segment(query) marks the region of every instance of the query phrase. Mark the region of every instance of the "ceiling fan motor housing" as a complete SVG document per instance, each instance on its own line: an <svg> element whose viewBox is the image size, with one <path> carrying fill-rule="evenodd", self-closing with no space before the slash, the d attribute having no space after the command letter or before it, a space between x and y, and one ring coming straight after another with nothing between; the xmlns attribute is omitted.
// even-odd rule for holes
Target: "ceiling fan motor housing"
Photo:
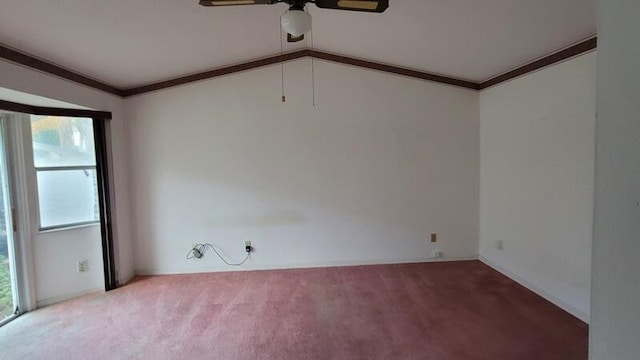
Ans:
<svg viewBox="0 0 640 360"><path fill-rule="evenodd" d="M289 4L289 10L300 10L304 11L304 8L307 2L308 4L309 0L287 0L289 1L285 1L285 3Z"/></svg>

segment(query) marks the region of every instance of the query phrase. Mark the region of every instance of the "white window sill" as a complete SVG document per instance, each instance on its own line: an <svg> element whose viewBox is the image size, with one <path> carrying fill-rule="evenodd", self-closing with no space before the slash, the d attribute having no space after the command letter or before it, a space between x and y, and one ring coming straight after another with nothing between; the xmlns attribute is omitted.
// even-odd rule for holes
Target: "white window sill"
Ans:
<svg viewBox="0 0 640 360"><path fill-rule="evenodd" d="M64 225L59 227L55 227L49 228L39 229L38 233L42 234L56 232L64 231L73 230L90 227L99 226L100 226L101 222L92 222L92 223L69 225L68 226Z"/></svg>

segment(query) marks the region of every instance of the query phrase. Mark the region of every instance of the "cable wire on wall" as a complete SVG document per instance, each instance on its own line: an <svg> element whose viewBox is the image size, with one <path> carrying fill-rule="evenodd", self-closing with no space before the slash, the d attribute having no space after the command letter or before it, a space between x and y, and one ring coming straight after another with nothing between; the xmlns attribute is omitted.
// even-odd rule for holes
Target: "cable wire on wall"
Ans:
<svg viewBox="0 0 640 360"><path fill-rule="evenodd" d="M206 253L208 248L211 248L215 253L226 265L233 266L240 266L244 264L250 257L250 253L248 251L245 259L238 263L232 263L226 260L219 252L214 245L207 243L202 244L195 244L190 251L186 254L186 259L199 259L203 257Z"/></svg>

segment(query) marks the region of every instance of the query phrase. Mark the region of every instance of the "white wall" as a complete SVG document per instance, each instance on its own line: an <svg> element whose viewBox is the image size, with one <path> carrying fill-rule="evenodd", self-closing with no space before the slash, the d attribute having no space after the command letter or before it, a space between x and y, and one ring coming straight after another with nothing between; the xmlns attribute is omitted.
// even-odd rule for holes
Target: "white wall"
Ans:
<svg viewBox="0 0 640 360"><path fill-rule="evenodd" d="M115 186L115 205L117 209L114 229L117 245L119 269L119 277L122 282L129 280L133 275L133 258L129 224L128 180L126 171L127 145L123 109L123 100L118 97L7 62L0 60L0 87L100 110L112 111L114 119L110 122L113 145L113 174ZM37 275L36 284L36 300L42 304L83 292L103 288L103 272L101 258L95 255L101 253L100 238L96 234L97 228L83 229L42 235L33 240L34 270ZM89 272L78 275L76 271L76 260L90 259ZM90 260L99 258L99 264Z"/></svg>
<svg viewBox="0 0 640 360"><path fill-rule="evenodd" d="M131 166L136 268L139 273L193 272L228 269L212 254L199 261L184 259L192 243L211 242L219 245L233 261L242 259L245 239L252 241L256 250L246 268L279 268L342 264L357 264L428 260L433 249L441 250L448 259L477 257L478 211L478 93L461 89L316 60L317 106L311 106L310 59L286 64L287 103L280 103L280 66L274 66L125 99L130 128ZM427 241L431 232L439 233L439 242L433 246Z"/></svg>
<svg viewBox="0 0 640 360"><path fill-rule="evenodd" d="M629 360L640 358L640 167L640 66L640 21L640 3L636 0L616 0L612 1L599 1L598 107L595 204L593 258L592 318L590 333L590 359Z"/></svg>
<svg viewBox="0 0 640 360"><path fill-rule="evenodd" d="M591 53L483 91L480 96L480 170L480 254L484 261L504 272L580 318L589 321L594 158L596 53ZM503 241L503 249L499 250L496 245L497 240Z"/></svg>
<svg viewBox="0 0 640 360"><path fill-rule="evenodd" d="M594 53L489 89L481 93L316 60L317 106L311 106L310 59L286 64L287 103L279 103L279 65L130 98L124 101L116 97L5 62L0 62L0 86L115 113L112 123L120 278L126 281L134 273L163 273L228 270L212 253L198 262L183 259L192 242L215 242L234 260L242 259L244 240L252 240L256 252L245 268L272 268L428 260L432 250L441 250L448 259L477 257L479 233L480 252L484 259L585 320L589 312L590 221L593 160ZM84 241L92 230L86 229L74 239L59 232L33 250L40 267L37 299L44 303L103 285L95 273L77 282L74 260L94 257L99 248ZM431 245L427 240L431 232L439 233L439 242ZM494 247L496 239L504 240L504 249L498 252ZM482 210L479 214L480 178L482 182ZM55 272L42 271L45 267L57 267ZM135 225L130 238L129 224ZM90 266L91 273L102 268Z"/></svg>
<svg viewBox="0 0 640 360"><path fill-rule="evenodd" d="M58 302L91 291L104 290L104 276L103 272L100 230L98 225L70 230L60 231L34 235L35 285L37 297L37 306L43 306ZM90 262L88 272L78 273L76 267L76 261L86 259Z"/></svg>

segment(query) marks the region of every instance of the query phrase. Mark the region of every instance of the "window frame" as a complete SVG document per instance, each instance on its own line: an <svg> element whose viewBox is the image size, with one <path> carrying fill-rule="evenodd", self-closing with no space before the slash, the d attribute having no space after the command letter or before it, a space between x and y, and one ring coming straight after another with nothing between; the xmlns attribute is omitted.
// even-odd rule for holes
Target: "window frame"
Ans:
<svg viewBox="0 0 640 360"><path fill-rule="evenodd" d="M68 223L64 223L48 226L43 226L41 214L40 189L38 174L42 172L68 171L81 170L91 170L96 172L96 177L98 177L98 155L94 153L94 165L75 165L53 166L35 166L35 158L33 164L35 179L36 191L35 195L38 224L38 232L41 233L69 230L82 227L86 227L100 225L101 221L100 216L97 220L77 222ZM45 115L43 116L65 117L69 118L72 117L85 119L91 122L92 128L94 135L93 147L95 152L96 147L95 134L95 119L90 117L78 116L52 115ZM99 201L100 194L96 191L96 200ZM31 140L31 146L34 146L33 138ZM31 114L35 116L40 114ZM33 131L31 135L33 137Z"/></svg>
<svg viewBox="0 0 640 360"><path fill-rule="evenodd" d="M59 225L45 226L42 225L41 212L41 205L39 197L40 192L39 189L38 174L42 172L69 171L80 170L89 170L96 171L96 177L97 175L97 165L79 165L77 166L62 166L40 167L34 167L35 175L35 179L37 191L35 195L36 199L38 222L38 231L41 233L65 230L91 226L100 225L101 220L99 219L91 221L68 223L64 223ZM96 192L96 199L99 195Z"/></svg>

